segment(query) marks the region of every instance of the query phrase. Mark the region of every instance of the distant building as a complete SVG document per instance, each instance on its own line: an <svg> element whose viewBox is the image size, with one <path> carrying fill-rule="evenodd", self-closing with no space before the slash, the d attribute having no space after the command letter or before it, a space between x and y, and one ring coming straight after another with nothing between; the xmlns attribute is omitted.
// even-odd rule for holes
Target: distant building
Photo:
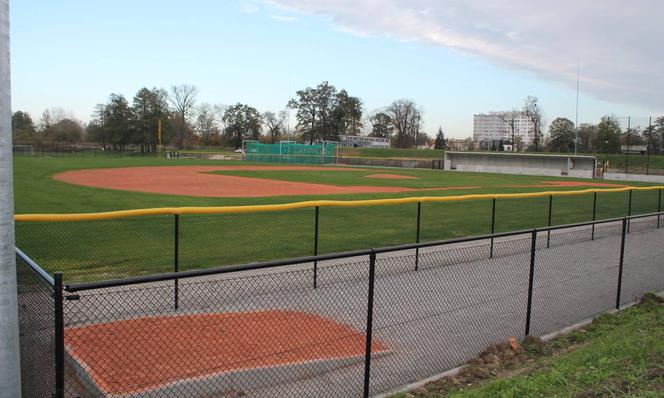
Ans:
<svg viewBox="0 0 664 398"><path fill-rule="evenodd" d="M474 148L470 147L469 148L469 143L467 139L463 139L449 138L451 139L447 139L446 145L449 150L460 151L470 150Z"/></svg>
<svg viewBox="0 0 664 398"><path fill-rule="evenodd" d="M622 153L637 154L646 154L648 150L647 145L621 145L621 149Z"/></svg>
<svg viewBox="0 0 664 398"><path fill-rule="evenodd" d="M510 111L506 112L490 112L487 114L474 114L473 140L476 149L483 150L497 149L501 139L504 145L511 143L512 133L509 121L514 117L515 125L515 138L517 147L527 148L533 141L534 137L534 125L530 119L524 112L517 111L513 112Z"/></svg>
<svg viewBox="0 0 664 398"><path fill-rule="evenodd" d="M382 148L390 148L390 139L388 138L371 137L365 136L359 136L339 135L339 147L359 147Z"/></svg>

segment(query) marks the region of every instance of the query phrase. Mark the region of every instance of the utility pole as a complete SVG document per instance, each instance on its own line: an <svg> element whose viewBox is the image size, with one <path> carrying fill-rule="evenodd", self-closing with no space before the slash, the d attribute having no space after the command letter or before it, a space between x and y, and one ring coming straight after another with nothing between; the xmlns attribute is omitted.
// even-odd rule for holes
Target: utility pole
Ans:
<svg viewBox="0 0 664 398"><path fill-rule="evenodd" d="M9 0L0 0L0 397L17 398L21 397L20 368L16 275L14 222L12 150L11 114L10 75L9 7Z"/></svg>
<svg viewBox="0 0 664 398"><path fill-rule="evenodd" d="M579 65L577 62L577 72L576 93L576 106L575 127L575 155L578 154L579 129L578 123L579 97Z"/></svg>

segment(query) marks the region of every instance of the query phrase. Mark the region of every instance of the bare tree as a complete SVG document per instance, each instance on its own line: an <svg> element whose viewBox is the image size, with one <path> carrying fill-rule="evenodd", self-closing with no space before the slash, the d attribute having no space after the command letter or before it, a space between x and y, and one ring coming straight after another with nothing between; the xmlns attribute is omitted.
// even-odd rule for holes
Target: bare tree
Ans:
<svg viewBox="0 0 664 398"><path fill-rule="evenodd" d="M182 84L178 86L172 86L169 98L180 125L177 134L179 148L183 146L184 139L188 123L188 120L194 108L196 97L198 93L198 89L192 85Z"/></svg>
<svg viewBox="0 0 664 398"><path fill-rule="evenodd" d="M535 96L527 96L524 102L523 110L533 124L534 134L533 142L535 151L538 151L539 142L541 137L542 113L538 103L538 98Z"/></svg>
<svg viewBox="0 0 664 398"><path fill-rule="evenodd" d="M397 139L397 146L402 148L416 146L418 135L420 131L422 111L419 109L414 101L406 99L395 100L386 110L386 113L391 119Z"/></svg>
<svg viewBox="0 0 664 398"><path fill-rule="evenodd" d="M498 116L508 127L511 134L512 151L516 151L516 132L518 117L518 112L515 108L511 112Z"/></svg>
<svg viewBox="0 0 664 398"><path fill-rule="evenodd" d="M284 124L286 121L287 115L286 111L283 110L276 114L270 111L264 112L262 116L262 123L266 128L270 138L270 143L275 143L282 133Z"/></svg>
<svg viewBox="0 0 664 398"><path fill-rule="evenodd" d="M206 102L197 107L197 115L195 123L195 131L199 136L204 146L205 145L218 144L218 139L220 132L219 126L212 106Z"/></svg>

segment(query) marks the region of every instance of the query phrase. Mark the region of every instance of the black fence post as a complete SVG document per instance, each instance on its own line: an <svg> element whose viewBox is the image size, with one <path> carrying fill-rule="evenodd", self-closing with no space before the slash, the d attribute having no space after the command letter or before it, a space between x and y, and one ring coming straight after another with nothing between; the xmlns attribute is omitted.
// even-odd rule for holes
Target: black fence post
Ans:
<svg viewBox="0 0 664 398"><path fill-rule="evenodd" d="M530 259L528 292L527 305L526 321L525 334L526 336L530 335L531 314L532 308L532 301L534 278L534 273L536 253L537 237L537 231L535 228L532 232L531 255Z"/></svg>
<svg viewBox="0 0 664 398"><path fill-rule="evenodd" d="M318 256L318 251L319 229L319 206L315 206L315 220L314 241L314 245L313 252L314 256ZM318 261L316 260L314 261L313 276L313 286L315 290L317 287L317 270L318 272L317 265Z"/></svg>
<svg viewBox="0 0 664 398"><path fill-rule="evenodd" d="M495 234L495 223L496 203L496 198L492 198L492 204L491 225L491 235ZM490 258L493 258L494 248L494 239L492 235L490 243Z"/></svg>
<svg viewBox="0 0 664 398"><path fill-rule="evenodd" d="M661 213L661 203L662 191L661 187L658 191L658 203L657 212L660 213ZM658 214L657 219L657 227L659 230L660 226L660 214Z"/></svg>
<svg viewBox="0 0 664 398"><path fill-rule="evenodd" d="M54 333L55 343L54 351L55 357L55 397L60 398L64 397L64 386L65 382L64 377L64 354L64 320L63 297L63 280L61 271L54 273L54 299L55 329Z"/></svg>
<svg viewBox="0 0 664 398"><path fill-rule="evenodd" d="M179 232L179 215L175 213L174 218L174 271L175 273L179 272L179 245L180 241ZM176 311L179 307L179 282L177 278L174 281L174 307Z"/></svg>
<svg viewBox="0 0 664 398"><path fill-rule="evenodd" d="M628 208L628 212L627 217L631 217L632 213L632 201L633 191L631 188L629 191ZM627 233L631 232L630 231L630 221L632 221L628 219L627 224Z"/></svg>
<svg viewBox="0 0 664 398"><path fill-rule="evenodd" d="M596 214L597 196L597 192L594 192L593 199L593 204L592 221L596 221ZM592 240L594 240L595 234L595 225L593 222L592 227L591 241Z"/></svg>
<svg viewBox="0 0 664 398"><path fill-rule="evenodd" d="M552 223L552 203L553 195L549 195L549 199L548 218L548 227L551 227ZM550 243L551 232L550 228L547 232L547 248L550 248Z"/></svg>
<svg viewBox="0 0 664 398"><path fill-rule="evenodd" d="M621 291L622 285L622 279L624 262L624 258L626 235L626 230L628 222L627 218L623 219L621 244L619 266L619 270L617 287L616 302L616 309L620 308Z"/></svg>
<svg viewBox="0 0 664 398"><path fill-rule="evenodd" d="M369 397L370 381L371 358L372 346L373 310L374 293L375 271L376 254L373 250L370 255L369 268L369 284L368 289L367 312L366 337L365 352L364 384L363 397Z"/></svg>
<svg viewBox="0 0 664 398"><path fill-rule="evenodd" d="M417 213L416 234L416 243L420 243L420 236L421 214L421 202L417 202ZM419 247L418 247L414 250L416 250L415 255L415 271L418 271L419 263Z"/></svg>

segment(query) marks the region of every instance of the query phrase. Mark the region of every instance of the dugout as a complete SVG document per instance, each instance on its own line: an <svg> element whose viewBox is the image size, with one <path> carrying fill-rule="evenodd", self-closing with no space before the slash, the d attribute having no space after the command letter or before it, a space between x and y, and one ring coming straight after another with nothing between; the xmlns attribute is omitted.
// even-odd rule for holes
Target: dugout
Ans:
<svg viewBox="0 0 664 398"><path fill-rule="evenodd" d="M447 151L444 156L444 169L456 171L496 173L516 174L582 178L595 178L597 160L591 156L539 154L522 154L499 152L467 152Z"/></svg>

